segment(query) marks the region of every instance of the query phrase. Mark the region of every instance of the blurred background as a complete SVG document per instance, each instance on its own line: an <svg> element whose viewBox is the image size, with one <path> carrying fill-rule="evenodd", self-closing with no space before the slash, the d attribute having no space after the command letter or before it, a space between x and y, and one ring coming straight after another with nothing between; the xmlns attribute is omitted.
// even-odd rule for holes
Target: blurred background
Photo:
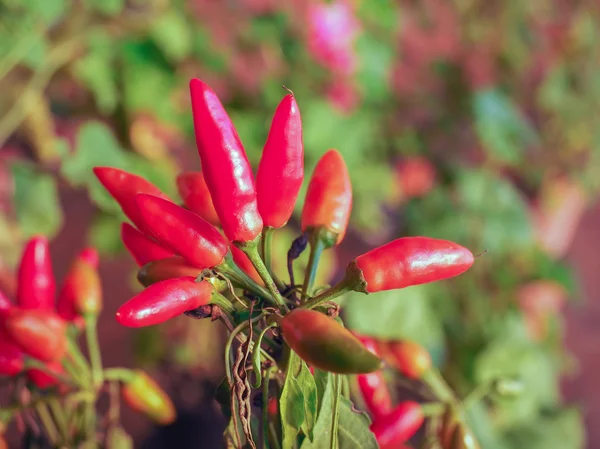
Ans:
<svg viewBox="0 0 600 449"><path fill-rule="evenodd" d="M426 235L455 241L481 254L471 272L451 281L366 297L343 298L345 323L362 333L384 338L410 338L426 346L454 388L463 393L497 375L519 377L526 387L522 397L489 410L480 404L472 423L483 449L555 449L600 448L600 399L596 371L600 366L600 206L596 205L600 186L600 53L600 3L590 0L451 0L280 0L0 0L0 288L14 292L13 271L27 237L41 233L51 237L55 272L60 280L80 247L93 244L102 252L101 269L106 305L100 328L105 365L144 366L173 394L181 419L171 427L155 430L144 418L125 414L125 427L133 433L140 447L218 448L224 422L210 396L222 377L221 356L223 337L219 324L182 318L156 328L129 330L116 324L114 310L140 288L135 281L136 266L120 243L119 230L124 217L90 172L97 165L115 166L142 175L176 199L175 177L178 172L200 169L194 142L188 87L190 77L201 78L216 90L234 121L252 164L258 163L274 109L285 93L282 84L294 91L303 118L307 176L326 149L338 148L348 164L355 192L351 231L336 253L325 253L320 282L334 282L353 256L401 235ZM281 270L290 242L299 234L296 220L275 237Z"/></svg>

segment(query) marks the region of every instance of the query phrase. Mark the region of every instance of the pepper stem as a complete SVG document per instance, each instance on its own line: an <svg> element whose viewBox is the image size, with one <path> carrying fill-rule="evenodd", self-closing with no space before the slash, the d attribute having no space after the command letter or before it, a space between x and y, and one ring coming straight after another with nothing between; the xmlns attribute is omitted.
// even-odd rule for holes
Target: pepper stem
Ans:
<svg viewBox="0 0 600 449"><path fill-rule="evenodd" d="M310 252L308 264L306 269L303 287L303 293L302 297L304 298L309 296L315 281L319 261L323 251L326 249L326 245L323 239L322 240L317 233L317 238L311 238L310 247Z"/></svg>
<svg viewBox="0 0 600 449"><path fill-rule="evenodd" d="M269 298L269 292L265 289L256 283L236 265L230 252L228 252L223 260L219 265L215 267L218 271L230 278L233 283L236 284L245 290L251 291L253 293L262 298Z"/></svg>
<svg viewBox="0 0 600 449"><path fill-rule="evenodd" d="M436 396L442 401L446 403L453 404L457 404L457 399L452 390L441 375L437 369L430 369L424 373L422 379L431 389Z"/></svg>
<svg viewBox="0 0 600 449"><path fill-rule="evenodd" d="M236 246L246 253L246 254L265 283L271 295L271 297L275 305L278 306L282 313L287 313L288 308L284 300L276 286L267 268L261 258L257 249L259 237L252 242L235 242Z"/></svg>
<svg viewBox="0 0 600 449"><path fill-rule="evenodd" d="M103 371L103 375L106 380L111 381L117 381L125 383L128 383L132 381L135 375L133 371L123 368L110 368Z"/></svg>
<svg viewBox="0 0 600 449"><path fill-rule="evenodd" d="M308 309L312 309L324 303L324 302L331 301L353 290L353 283L349 282L347 278L344 278L342 281L331 288L326 290L320 294L309 300L300 306L300 308Z"/></svg>
<svg viewBox="0 0 600 449"><path fill-rule="evenodd" d="M274 272L272 268L272 243L274 232L276 228L268 226L263 228L262 239L260 245L260 254L269 273L273 279L276 285L279 290L282 290L286 287L283 283Z"/></svg>
<svg viewBox="0 0 600 449"><path fill-rule="evenodd" d="M85 314L84 318L86 327L86 336L92 371L92 381L95 388L99 389L103 382L103 374L101 354L98 341L97 328L97 324L98 318L96 314Z"/></svg>

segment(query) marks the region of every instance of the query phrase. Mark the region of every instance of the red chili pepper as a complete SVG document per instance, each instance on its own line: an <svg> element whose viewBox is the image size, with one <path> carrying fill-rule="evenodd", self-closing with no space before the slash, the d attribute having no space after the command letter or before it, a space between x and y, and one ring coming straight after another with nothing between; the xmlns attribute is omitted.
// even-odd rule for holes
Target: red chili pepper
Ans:
<svg viewBox="0 0 600 449"><path fill-rule="evenodd" d="M245 242L252 241L261 233L263 225L258 209L254 177L244 149L237 133L226 111L215 93L208 85L197 79L191 79L190 88L196 141L202 165L203 172L225 235L232 241Z"/></svg>
<svg viewBox="0 0 600 449"><path fill-rule="evenodd" d="M272 397L268 399L268 402L267 409L268 414L272 419L276 419L278 417L279 413L279 402L276 398Z"/></svg>
<svg viewBox="0 0 600 449"><path fill-rule="evenodd" d="M47 389L59 385L59 380L55 377L48 373L39 369L33 368L27 371L27 376L31 382L35 384L39 389ZM45 366L52 371L57 374L63 374L64 370L62 364L56 361L51 362L47 362Z"/></svg>
<svg viewBox="0 0 600 449"><path fill-rule="evenodd" d="M264 147L257 173L256 184L257 188L258 208L265 226L277 228L284 226L288 221L293 211L303 179L304 173L302 130L300 113L293 94L285 96L275 111L268 137Z"/></svg>
<svg viewBox="0 0 600 449"><path fill-rule="evenodd" d="M392 410L392 399L381 370L366 374L358 374L357 379L358 385L364 400L369 410L376 419L382 416L389 414Z"/></svg>
<svg viewBox="0 0 600 449"><path fill-rule="evenodd" d="M165 248L158 243L148 237L129 224L124 222L121 227L121 238L125 246L140 267L155 260L158 260L173 256L173 252Z"/></svg>
<svg viewBox="0 0 600 449"><path fill-rule="evenodd" d="M431 369L432 363L431 357L428 351L423 347L417 343L410 341L396 341L389 343L388 348L390 356L389 362L401 373L406 377L415 379L419 379L427 371Z"/></svg>
<svg viewBox="0 0 600 449"><path fill-rule="evenodd" d="M30 310L20 309L13 309L10 313L5 322L5 327L7 332L13 341L19 345L24 352L39 360L46 361L60 360L66 352L67 339L66 332L66 324L64 320L53 311L34 309Z"/></svg>
<svg viewBox="0 0 600 449"><path fill-rule="evenodd" d="M131 408L146 415L159 424L164 425L172 423L176 418L176 413L174 405L168 396L160 386L150 377L145 372L137 369L132 380L124 384L121 389L122 398Z"/></svg>
<svg viewBox="0 0 600 449"><path fill-rule="evenodd" d="M116 313L116 318L119 323L128 327L139 327L155 325L166 321L188 311L209 303L214 289L213 285L207 281L195 282L193 277L181 277L158 282L148 287L121 306Z"/></svg>
<svg viewBox="0 0 600 449"><path fill-rule="evenodd" d="M13 306L13 305L9 298L0 290L0 320Z"/></svg>
<svg viewBox="0 0 600 449"><path fill-rule="evenodd" d="M23 370L24 364L24 355L22 350L12 341L7 333L0 327L0 375L14 376L18 374Z"/></svg>
<svg viewBox="0 0 600 449"><path fill-rule="evenodd" d="M265 286L264 282L257 271L252 263L243 251L233 245L230 245L230 250L232 254L233 259L236 265L250 277L253 281L262 286Z"/></svg>
<svg viewBox="0 0 600 449"><path fill-rule="evenodd" d="M453 242L425 237L407 237L395 240L360 256L348 267L347 275L351 278L355 278L357 285L359 280L364 284L360 286L354 288L368 293L396 289L432 282L457 276L470 268L474 261L472 253L467 249Z"/></svg>
<svg viewBox="0 0 600 449"><path fill-rule="evenodd" d="M347 167L341 154L336 150L329 150L322 157L317 164L310 180L302 213L301 225L303 232L311 228L323 228L335 235L335 244L339 244L344 237L347 229L352 205L352 189Z"/></svg>
<svg viewBox="0 0 600 449"><path fill-rule="evenodd" d="M193 212L197 214L210 223L215 226L220 226L220 221L212 201L211 195L202 172L187 172L179 174L176 181L179 193L186 207Z"/></svg>
<svg viewBox="0 0 600 449"><path fill-rule="evenodd" d="M423 423L424 419L421 407L417 402L411 401L406 401L401 403L388 415L375 419L371 426L371 430L375 435L381 449L395 449L401 444L410 439L417 431Z"/></svg>
<svg viewBox="0 0 600 449"><path fill-rule="evenodd" d="M25 309L42 309L49 310L54 308L55 290L55 281L53 273L48 241L45 236L36 236L29 240L25 247L21 260L18 272L17 303L18 307Z"/></svg>
<svg viewBox="0 0 600 449"><path fill-rule="evenodd" d="M361 342L368 350L379 357L383 356L382 355L379 346L379 342L375 339L371 337L363 335L358 334L354 331L353 333Z"/></svg>
<svg viewBox="0 0 600 449"><path fill-rule="evenodd" d="M136 195L142 193L151 195L169 200L169 199L162 191L145 179L141 177L116 168L108 167L95 167L93 170L96 176L110 194L119 204L125 215L144 233L148 233L135 200Z"/></svg>
<svg viewBox="0 0 600 449"><path fill-rule="evenodd" d="M188 276L196 278L202 273L202 269L189 265L181 256L174 256L173 257L157 260L144 265L138 272L137 277L138 280L143 286L147 287L158 282L174 278Z"/></svg>
<svg viewBox="0 0 600 449"><path fill-rule="evenodd" d="M100 280L95 265L89 264L88 259L97 263L97 259L89 258L90 253L90 249L85 249L77 257L71 267L65 279L58 295L57 310L60 317L67 321L73 321L82 314L89 313L98 314L102 306L102 296Z"/></svg>
<svg viewBox="0 0 600 449"><path fill-rule="evenodd" d="M137 195L137 203L148 228L154 237L161 243L179 254L191 264L200 268L211 268L222 262L228 250L227 242L217 229L196 214L166 200L148 195Z"/></svg>
<svg viewBox="0 0 600 449"><path fill-rule="evenodd" d="M84 249L79 253L78 258L83 261L84 261L94 268L98 268L99 262L99 257L98 252L94 247L89 247Z"/></svg>

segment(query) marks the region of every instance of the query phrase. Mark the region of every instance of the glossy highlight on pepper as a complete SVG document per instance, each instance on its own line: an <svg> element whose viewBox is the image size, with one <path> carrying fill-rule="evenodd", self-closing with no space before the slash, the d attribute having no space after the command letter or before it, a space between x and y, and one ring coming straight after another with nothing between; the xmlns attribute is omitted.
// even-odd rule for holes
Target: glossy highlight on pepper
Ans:
<svg viewBox="0 0 600 449"><path fill-rule="evenodd" d="M53 272L48 240L43 236L35 236L28 241L25 247L18 270L17 306L24 309L39 309L50 310L54 308L55 294L55 280Z"/></svg>
<svg viewBox="0 0 600 449"><path fill-rule="evenodd" d="M424 418L420 404L413 401L404 401L395 407L392 412L384 416L376 418L371 426L371 430L374 434L379 444L381 449L395 449L401 444L409 440L423 424Z"/></svg>
<svg viewBox="0 0 600 449"><path fill-rule="evenodd" d="M196 141L205 179L224 232L230 241L245 242L252 241L262 232L263 224L258 209L254 177L244 149L234 126L216 94L208 85L197 79L191 79L190 89Z"/></svg>
<svg viewBox="0 0 600 449"><path fill-rule="evenodd" d="M174 253L148 237L129 224L124 222L121 226L121 240L123 241L124 245L139 266L142 266L152 261L162 259L173 256Z"/></svg>

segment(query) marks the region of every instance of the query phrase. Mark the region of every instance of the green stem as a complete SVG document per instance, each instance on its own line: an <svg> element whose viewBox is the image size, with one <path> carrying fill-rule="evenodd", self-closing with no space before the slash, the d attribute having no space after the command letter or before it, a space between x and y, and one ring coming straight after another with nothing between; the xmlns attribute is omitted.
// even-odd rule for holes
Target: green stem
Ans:
<svg viewBox="0 0 600 449"><path fill-rule="evenodd" d="M486 384L481 384L474 388L462 401L459 407L466 411L473 405L481 400L490 393L490 389L491 383L484 383Z"/></svg>
<svg viewBox="0 0 600 449"><path fill-rule="evenodd" d="M211 297L211 303L216 305L220 307L226 314L232 315L237 311L233 305L226 297L219 293L215 291Z"/></svg>
<svg viewBox="0 0 600 449"><path fill-rule="evenodd" d="M265 283L268 289L271 294L271 298L275 305L279 308L282 313L286 313L288 309L285 301L279 292L270 274L259 255L257 247L257 241L243 243L238 246L242 251L244 251Z"/></svg>
<svg viewBox="0 0 600 449"><path fill-rule="evenodd" d="M457 398L452 390L443 378L437 369L430 369L423 375L422 379L431 389L437 398L443 402L456 405L457 403Z"/></svg>
<svg viewBox="0 0 600 449"><path fill-rule="evenodd" d="M111 423L118 423L120 418L120 389L118 381L113 381L109 383L109 401L108 421Z"/></svg>
<svg viewBox="0 0 600 449"><path fill-rule="evenodd" d="M128 383L132 381L135 375L135 374L132 370L124 368L110 368L104 370L103 375L104 379L108 381L117 381L119 382Z"/></svg>
<svg viewBox="0 0 600 449"><path fill-rule="evenodd" d="M261 256L264 261L266 267L268 271L272 277L277 287L280 291L284 290L286 286L278 277L272 268L272 242L275 228L271 227L265 227L263 231L261 243Z"/></svg>
<svg viewBox="0 0 600 449"><path fill-rule="evenodd" d="M44 403L38 403L35 407L41 422L45 429L49 439L51 443L55 446L57 445L59 438L58 431L46 404Z"/></svg>
<svg viewBox="0 0 600 449"><path fill-rule="evenodd" d="M336 374L334 376L334 392L333 415L331 431L330 448L333 449L339 449L338 437L339 417L339 409L340 399L342 388L341 376Z"/></svg>
<svg viewBox="0 0 600 449"><path fill-rule="evenodd" d="M85 380L85 385L88 385L91 379L91 375L90 368L87 361L81 352L79 348L70 337L68 340L68 354L72 360L75 368L77 370L81 373L81 377Z"/></svg>
<svg viewBox="0 0 600 449"><path fill-rule="evenodd" d="M338 297L343 295L353 290L352 284L345 279L331 288L326 290L317 296L309 300L300 306L300 308L311 309L316 307L327 301L331 301Z"/></svg>
<svg viewBox="0 0 600 449"><path fill-rule="evenodd" d="M250 277L237 266L233 260L231 253L227 253L223 262L216 267L215 268L221 273L227 277L235 284L243 289L251 292L263 299L268 299L270 296L267 290L253 281Z"/></svg>
<svg viewBox="0 0 600 449"><path fill-rule="evenodd" d="M318 265L322 253L326 247L325 243L322 239L318 237L310 242L310 252L308 264L306 269L303 287L303 298L308 297L315 281Z"/></svg>
<svg viewBox="0 0 600 449"><path fill-rule="evenodd" d="M445 411L445 405L438 402L432 403L421 403L421 410L423 415L428 417L432 417L440 415Z"/></svg>
<svg viewBox="0 0 600 449"><path fill-rule="evenodd" d="M62 439L62 443L66 446L69 442L68 424L65 412L56 398L47 401L57 426L59 432Z"/></svg>
<svg viewBox="0 0 600 449"><path fill-rule="evenodd" d="M50 368L45 364L35 359L30 358L26 358L25 363L25 368L33 368L43 372L51 376L56 379L61 383L67 385L73 385L72 380L57 372Z"/></svg>
<svg viewBox="0 0 600 449"><path fill-rule="evenodd" d="M262 416L262 433L261 437L263 444L263 449L269 449L268 437L269 429L268 403L269 401L269 388L271 372L274 368L270 368L265 371L264 379L262 387L262 401L263 405Z"/></svg>
<svg viewBox="0 0 600 449"><path fill-rule="evenodd" d="M103 372L100 348L99 347L97 331L97 315L93 314L86 314L85 319L87 344L92 368L92 381L95 388L99 389L103 382Z"/></svg>

